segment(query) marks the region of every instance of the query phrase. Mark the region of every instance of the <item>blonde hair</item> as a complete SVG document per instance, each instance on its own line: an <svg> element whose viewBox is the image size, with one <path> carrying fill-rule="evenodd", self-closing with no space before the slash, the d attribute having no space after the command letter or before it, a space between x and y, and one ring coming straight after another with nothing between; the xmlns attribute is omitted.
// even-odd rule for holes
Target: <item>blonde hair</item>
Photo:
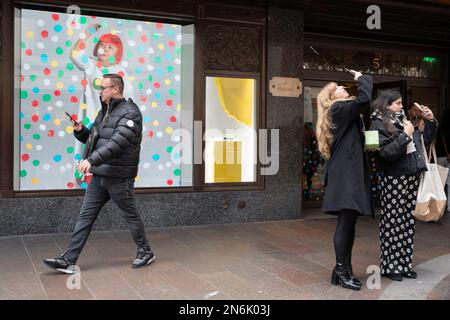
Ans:
<svg viewBox="0 0 450 320"><path fill-rule="evenodd" d="M334 94L338 86L336 82L331 82L326 85L323 88L319 93L317 97L318 117L316 128L316 135L318 143L319 150L325 159L329 159L331 155L331 146L333 142L334 138L331 130L335 128L332 122L330 111L331 107L335 102L340 101L346 101L355 99L355 97L343 98L335 99Z"/></svg>

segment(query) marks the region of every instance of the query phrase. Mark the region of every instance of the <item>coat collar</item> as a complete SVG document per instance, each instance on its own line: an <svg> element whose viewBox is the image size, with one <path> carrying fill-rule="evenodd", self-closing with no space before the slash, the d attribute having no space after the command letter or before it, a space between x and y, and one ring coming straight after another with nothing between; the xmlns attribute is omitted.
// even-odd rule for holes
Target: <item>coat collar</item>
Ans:
<svg viewBox="0 0 450 320"><path fill-rule="evenodd" d="M110 103L110 108L109 112L110 112L117 106L121 103L125 101L126 101L124 97L117 99L111 98ZM100 98L100 101L102 106L102 110L104 114L105 113L108 106L108 105L101 100L101 96Z"/></svg>

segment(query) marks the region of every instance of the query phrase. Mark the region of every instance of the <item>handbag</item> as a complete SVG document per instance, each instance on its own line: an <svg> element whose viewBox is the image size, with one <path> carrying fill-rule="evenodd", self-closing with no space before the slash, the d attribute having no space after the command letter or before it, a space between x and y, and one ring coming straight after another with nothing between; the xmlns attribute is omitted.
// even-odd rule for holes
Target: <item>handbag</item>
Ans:
<svg viewBox="0 0 450 320"><path fill-rule="evenodd" d="M428 171L425 171L420 179L415 210L412 213L416 219L423 221L436 221L440 219L445 211L447 200L444 189L448 172L448 168L442 167L436 163L436 153L434 143L431 144L430 148L430 152L434 152L434 163L430 163L425 147L423 136L421 136L422 145L427 168Z"/></svg>

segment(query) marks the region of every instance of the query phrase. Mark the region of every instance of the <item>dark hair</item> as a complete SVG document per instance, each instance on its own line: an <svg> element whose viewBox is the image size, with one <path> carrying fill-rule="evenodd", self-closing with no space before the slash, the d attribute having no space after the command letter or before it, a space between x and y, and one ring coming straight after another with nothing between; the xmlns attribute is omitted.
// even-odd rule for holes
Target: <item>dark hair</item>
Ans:
<svg viewBox="0 0 450 320"><path fill-rule="evenodd" d="M380 95L374 100L372 104L371 109L372 116L381 116L382 119L385 126L392 134L395 130L394 126L391 122L392 117L393 119L394 114L390 109L389 111L389 106L395 101L402 97L401 93L397 91L391 90L385 90L387 91L382 91Z"/></svg>
<svg viewBox="0 0 450 320"><path fill-rule="evenodd" d="M118 74L106 74L102 76L104 77L102 78L109 78L112 84L112 85L120 87L119 88L119 93L122 94L123 94L124 88L124 82L122 77Z"/></svg>

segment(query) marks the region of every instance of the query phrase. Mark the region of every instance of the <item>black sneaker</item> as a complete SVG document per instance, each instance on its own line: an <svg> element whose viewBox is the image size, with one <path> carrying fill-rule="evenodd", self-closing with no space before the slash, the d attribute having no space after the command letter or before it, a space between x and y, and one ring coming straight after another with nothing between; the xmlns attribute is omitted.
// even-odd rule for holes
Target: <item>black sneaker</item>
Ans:
<svg viewBox="0 0 450 320"><path fill-rule="evenodd" d="M149 265L154 262L156 258L153 253L150 249L147 249L139 248L137 252L136 257L133 262L132 264L132 268L136 269L137 268L143 267Z"/></svg>
<svg viewBox="0 0 450 320"><path fill-rule="evenodd" d="M73 274L76 272L75 268L75 264L70 262L63 257L62 258L61 256L53 259L43 259L43 263L49 267L51 268L67 274Z"/></svg>

